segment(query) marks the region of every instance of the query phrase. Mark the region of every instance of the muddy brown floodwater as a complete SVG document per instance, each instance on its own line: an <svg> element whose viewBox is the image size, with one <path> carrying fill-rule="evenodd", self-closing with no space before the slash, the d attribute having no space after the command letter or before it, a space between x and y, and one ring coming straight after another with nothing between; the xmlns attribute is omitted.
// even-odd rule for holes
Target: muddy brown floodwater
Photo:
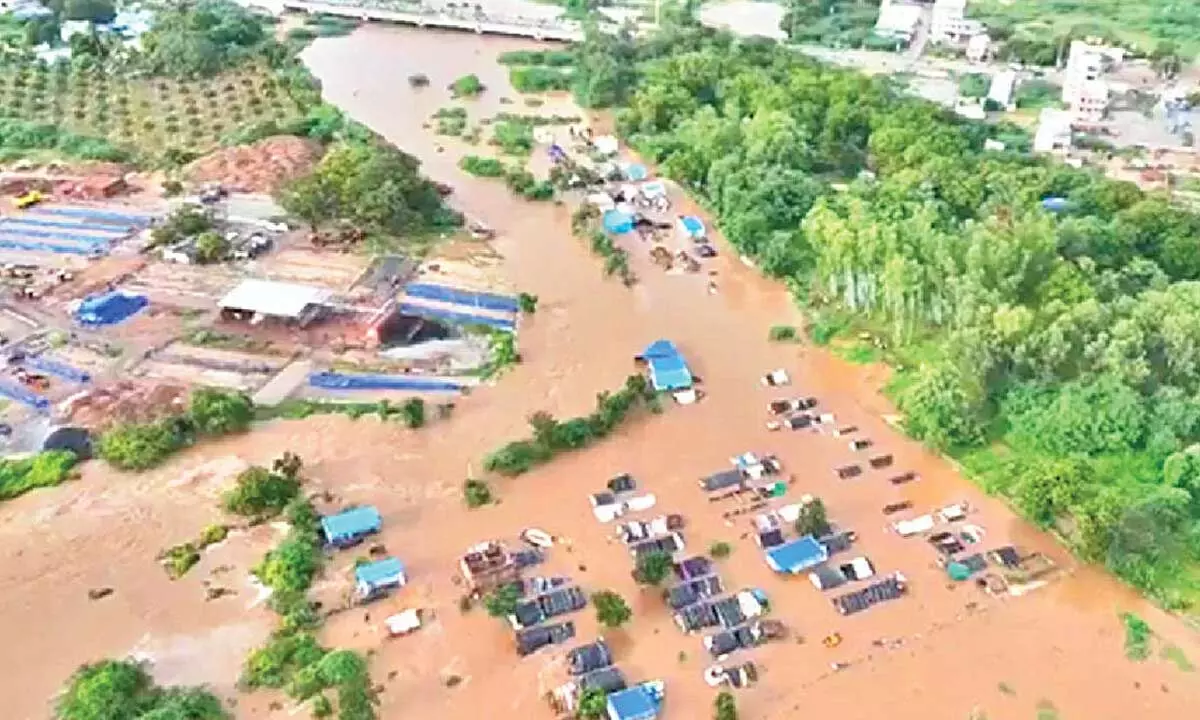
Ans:
<svg viewBox="0 0 1200 720"><path fill-rule="evenodd" d="M501 111L528 112L510 90L495 56L528 42L371 26L346 38L319 40L305 55L330 100L423 161L428 175L453 184L459 208L497 228L505 272L515 287L540 296L539 312L521 323L522 364L459 404L453 418L413 433L369 418L320 417L274 423L248 435L194 448L160 471L132 478L89 465L81 482L0 505L0 634L0 690L9 702L4 717L45 718L49 699L71 669L89 659L143 651L159 660L155 670L171 682L209 682L229 694L246 647L260 640L272 621L263 608L252 608L244 573L273 538L270 527L230 541L189 576L172 584L152 560L159 548L192 536L214 519L215 489L243 462L266 462L287 448L301 452L315 484L331 489L345 502L373 502L385 516L381 541L408 566L410 586L380 604L333 617L326 626L325 642L370 651L385 720L551 718L540 694L561 681L561 648L518 661L507 629L480 610L459 612L455 561L466 546L534 525L568 539L552 551L545 574L569 574L589 590L613 588L629 600L635 617L626 628L606 634L630 680L666 679L666 720L710 718L714 693L701 680L706 661L699 638L678 633L656 593L634 587L628 554L590 514L585 496L617 472L628 471L659 498L658 510L686 513L688 547L701 552L720 539L736 548L720 569L730 587L762 587L797 638L746 653L763 668L760 685L737 695L742 717L759 720L827 714L845 718L1030 718L1052 704L1064 719L1193 718L1200 703L1200 682L1157 656L1137 665L1125 659L1118 611L1136 611L1151 623L1161 640L1200 660L1195 633L1097 571L1075 567L1061 548L968 484L945 462L900 436L880 418L891 410L877 392L882 370L850 366L816 349L767 342L769 325L799 320L784 290L733 259L715 260L720 292L709 296L704 275L668 276L651 267L643 249L630 248L641 282L630 290L602 276L599 260L569 234L569 207L516 202L500 183L466 178L454 165L467 148L421 127L449 99L444 87L461 74L476 72L490 90L468 105L473 122ZM729 457L745 450L776 452L797 479L789 498L805 492L824 497L834 520L859 532L858 548L883 572L902 570L912 581L909 597L842 619L804 578L780 579L765 568L744 519L727 523L696 487L695 478L727 466ZM501 504L475 511L464 509L459 488L487 451L526 432L526 416L541 409L563 418L590 411L596 393L621 384L636 352L658 337L671 337L687 355L709 394L703 402L629 424L607 441L516 479L495 482ZM1007 539L1051 554L1070 570L1063 579L1021 598L989 599L966 584L951 588L924 543L889 534L879 507L903 497L924 508L966 499L978 508L971 521L988 529L987 547ZM766 433L761 372L781 365L793 373L795 389L815 396L844 423L857 425L922 479L900 491L875 472L849 482L836 482L829 468L852 459L844 443L823 435ZM430 609L433 620L413 636L387 641L380 631L381 618L405 605ZM295 709L263 694L238 698L237 717L286 718ZM205 603L202 585L216 563L232 566L225 573L241 594ZM341 553L322 584L344 583L355 553ZM581 642L597 634L591 610L575 616ZM85 591L99 583L115 587L111 598L88 602ZM419 71L431 77L431 87L413 91L404 78ZM835 631L845 639L837 649L824 649L819 639ZM564 99L538 112L570 112Z"/></svg>

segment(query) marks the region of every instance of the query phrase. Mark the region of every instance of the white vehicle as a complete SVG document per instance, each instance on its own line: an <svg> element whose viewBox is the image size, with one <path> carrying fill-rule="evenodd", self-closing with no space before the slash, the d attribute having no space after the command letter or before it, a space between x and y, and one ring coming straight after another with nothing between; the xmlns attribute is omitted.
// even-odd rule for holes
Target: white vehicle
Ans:
<svg viewBox="0 0 1200 720"><path fill-rule="evenodd" d="M903 537L907 537L932 530L935 523L932 515L927 514L916 518L898 521L893 524L893 530Z"/></svg>
<svg viewBox="0 0 1200 720"><path fill-rule="evenodd" d="M387 627L389 636L396 637L409 634L420 628L422 624L420 609L407 609L397 614L390 616L385 619L385 624Z"/></svg>
<svg viewBox="0 0 1200 720"><path fill-rule="evenodd" d="M536 547L548 549L552 547L554 543L553 536L546 532L537 528L528 528L521 532L521 538L527 543Z"/></svg>
<svg viewBox="0 0 1200 720"><path fill-rule="evenodd" d="M786 371L782 369L776 369L762 376L761 381L762 385L768 387L786 386L790 384L790 379Z"/></svg>

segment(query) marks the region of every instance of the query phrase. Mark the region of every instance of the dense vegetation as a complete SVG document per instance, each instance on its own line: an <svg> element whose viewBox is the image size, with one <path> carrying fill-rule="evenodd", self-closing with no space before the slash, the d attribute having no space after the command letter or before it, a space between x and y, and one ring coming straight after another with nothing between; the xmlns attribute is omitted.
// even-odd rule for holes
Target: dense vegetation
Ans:
<svg viewBox="0 0 1200 720"><path fill-rule="evenodd" d="M185 78L213 75L271 48L270 37L264 28L261 18L249 10L226 0L198 0L192 3L162 6L156 13L152 29L141 38L145 66L153 73Z"/></svg>
<svg viewBox="0 0 1200 720"><path fill-rule="evenodd" d="M416 158L376 139L346 140L333 146L311 173L295 180L285 188L280 199L283 206L289 213L306 221L315 229L333 221L345 221L355 228L371 235L406 236L425 234L435 230L458 226L462 223L462 216L444 206L436 186L419 173L420 163Z"/></svg>
<svg viewBox="0 0 1200 720"><path fill-rule="evenodd" d="M1134 3L1114 0L975 0L969 6L969 15L985 22L1002 37L1011 35L1038 38L1054 45L1064 37L1101 37L1132 44L1146 53L1162 42L1175 43L1191 59L1200 51L1200 5L1169 0L1144 0Z"/></svg>
<svg viewBox="0 0 1200 720"><path fill-rule="evenodd" d="M879 12L880 0L785 0L786 12L779 25L792 42L818 44L835 47L865 48L892 50L897 48L897 40L876 36L873 31Z"/></svg>
<svg viewBox="0 0 1200 720"><path fill-rule="evenodd" d="M1015 153L984 152L983 143L997 129L965 121L923 101L901 96L883 80L826 67L765 41L739 41L685 24L638 43L627 36L592 37L577 51L576 86L596 97L625 98L618 130L667 174L689 188L714 212L727 239L768 274L785 280L811 312L813 338L854 343L862 332L871 333L898 370L891 387L913 435L958 457L987 490L1004 494L1029 518L1060 533L1084 558L1102 563L1174 609L1200 600L1200 453L1193 452L1200 433L1200 256L1195 251L1200 219L1126 183ZM1040 207L1046 197L1066 197L1071 209L1055 216ZM636 58L630 67L614 71L610 57ZM844 192L833 191L831 181L848 183Z"/></svg>
<svg viewBox="0 0 1200 720"><path fill-rule="evenodd" d="M60 450L43 452L25 458L0 460L0 501L17 497L34 489L59 485L70 477L77 458L71 451Z"/></svg>
<svg viewBox="0 0 1200 720"><path fill-rule="evenodd" d="M73 674L66 688L56 701L55 720L226 720L232 716L224 710L219 699L206 689L198 687L161 687L156 684L143 664L128 660L123 661L106 660L84 665Z"/></svg>
<svg viewBox="0 0 1200 720"><path fill-rule="evenodd" d="M175 452L194 443L201 436L214 436L245 431L253 419L253 407L249 397L241 393L203 388L193 392L186 412L145 423L120 423L105 431L100 437L96 448L98 456L117 468L125 470L144 470L158 465Z"/></svg>
<svg viewBox="0 0 1200 720"><path fill-rule="evenodd" d="M589 415L561 422L545 412L536 413L528 419L533 434L531 438L511 442L491 453L484 460L484 470L506 476L519 475L547 462L560 453L585 447L609 435L639 407L657 408L657 397L643 375L630 375L621 389L613 393L605 392L597 394L595 411Z"/></svg>

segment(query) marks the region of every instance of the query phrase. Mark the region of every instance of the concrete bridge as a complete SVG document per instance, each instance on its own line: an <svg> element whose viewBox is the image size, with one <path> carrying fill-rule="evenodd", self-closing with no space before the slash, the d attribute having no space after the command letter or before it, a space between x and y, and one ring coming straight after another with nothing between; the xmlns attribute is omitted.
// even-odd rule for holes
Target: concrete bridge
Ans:
<svg viewBox="0 0 1200 720"><path fill-rule="evenodd" d="M345 17L365 21L383 21L425 27L451 29L479 33L526 37L541 41L575 42L583 40L584 34L580 23L570 20L507 16L462 10L454 13L420 8L402 9L399 3L392 7L385 7L383 3L344 3L340 4L302 0L282 0L283 10Z"/></svg>

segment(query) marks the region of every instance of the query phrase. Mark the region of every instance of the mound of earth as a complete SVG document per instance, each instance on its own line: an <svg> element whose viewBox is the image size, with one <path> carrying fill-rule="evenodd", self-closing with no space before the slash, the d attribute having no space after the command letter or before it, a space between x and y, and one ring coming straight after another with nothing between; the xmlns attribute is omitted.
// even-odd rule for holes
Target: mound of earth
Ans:
<svg viewBox="0 0 1200 720"><path fill-rule="evenodd" d="M227 148L212 153L193 162L187 169L187 178L195 183L218 182L230 190L241 192L272 193L289 180L308 173L321 157L321 146L317 142L292 136L277 136L264 139L249 145Z"/></svg>

